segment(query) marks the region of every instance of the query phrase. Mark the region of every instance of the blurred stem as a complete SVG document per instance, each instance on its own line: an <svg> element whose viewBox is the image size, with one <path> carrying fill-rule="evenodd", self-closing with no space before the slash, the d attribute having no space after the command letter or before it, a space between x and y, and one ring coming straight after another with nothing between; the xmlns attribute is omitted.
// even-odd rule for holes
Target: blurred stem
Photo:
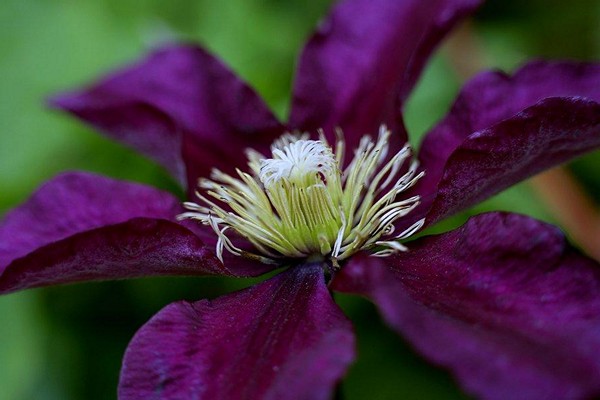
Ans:
<svg viewBox="0 0 600 400"><path fill-rule="evenodd" d="M450 65L454 70L460 80L465 81L490 65L487 55L484 51L474 31L471 21L468 20L460 26L449 37L445 45L443 50L448 60Z"/></svg>
<svg viewBox="0 0 600 400"><path fill-rule="evenodd" d="M558 167L538 175L530 180L531 185L540 196L549 210L565 228L575 242L577 242L588 255L600 261L600 214L595 203L587 194L581 184L575 179L566 167Z"/></svg>
<svg viewBox="0 0 600 400"><path fill-rule="evenodd" d="M565 166L560 166L530 178L528 182L543 203L546 208L564 228L575 242L590 256L600 261L600 212L597 205L590 197L582 186ZM464 81L483 69L488 65L488 56L479 42L470 22L466 22L450 38L444 49L449 62L460 79Z"/></svg>

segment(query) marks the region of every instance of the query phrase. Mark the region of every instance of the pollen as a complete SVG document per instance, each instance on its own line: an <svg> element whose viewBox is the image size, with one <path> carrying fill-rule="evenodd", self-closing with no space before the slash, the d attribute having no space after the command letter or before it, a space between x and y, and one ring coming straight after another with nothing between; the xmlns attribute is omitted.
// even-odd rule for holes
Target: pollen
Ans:
<svg viewBox="0 0 600 400"><path fill-rule="evenodd" d="M236 170L237 176L231 176L214 168L209 179L199 179L197 193L198 203L188 202L183 204L188 211L178 216L179 219L194 219L211 227L217 236L216 254L222 262L224 251L272 264L283 264L291 259L330 260L333 266L339 267L339 262L362 250L370 251L373 256L387 256L407 248L400 242L412 235L423 226L424 220L418 221L399 234L394 235L396 221L411 212L419 203L419 196L398 199L399 195L413 185L424 173L419 171L416 160L405 166L412 156L409 144L388 158L390 131L383 125L375 141L369 136L363 136L352 160L343 171L345 146L343 135L339 129L334 150L321 131L318 140L309 140L307 134L299 135L285 134L272 145L270 158L253 150L247 150L249 171ZM241 236L251 243L255 250L251 252L236 247L231 239L232 235Z"/></svg>

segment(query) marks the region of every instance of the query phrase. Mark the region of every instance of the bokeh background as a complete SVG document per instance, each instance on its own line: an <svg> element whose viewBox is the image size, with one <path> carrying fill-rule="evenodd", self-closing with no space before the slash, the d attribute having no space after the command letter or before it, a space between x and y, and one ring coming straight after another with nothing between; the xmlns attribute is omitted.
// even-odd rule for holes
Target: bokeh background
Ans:
<svg viewBox="0 0 600 400"><path fill-rule="evenodd" d="M3 0L0 10L0 216L25 199L40 183L62 171L80 169L150 184L179 193L175 184L160 167L123 147L100 136L73 119L44 107L44 100L49 94L90 82L108 70L136 59L156 44L178 38L200 42L224 60L263 95L280 117L285 118L296 56L304 40L330 6L330 0L170 0ZM179 278L85 284L36 290L0 297L0 399L114 399L122 354L135 330L162 307L174 300L208 298L251 284L251 280ZM529 58L597 59L600 55L600 1L591 0L491 0L434 57L406 108L406 119L413 143L418 144L420 136L446 112L464 77L485 66L510 71ZM372 305L361 299L339 295L338 300L356 325L360 357L341 388L346 399L465 399L449 374L422 361L408 345L382 325ZM461 224L469 214L494 209L513 210L556 223L556 215L545 207L543 200L527 181L452 220L438 230ZM589 155L568 166L594 200L600 202L599 155Z"/></svg>

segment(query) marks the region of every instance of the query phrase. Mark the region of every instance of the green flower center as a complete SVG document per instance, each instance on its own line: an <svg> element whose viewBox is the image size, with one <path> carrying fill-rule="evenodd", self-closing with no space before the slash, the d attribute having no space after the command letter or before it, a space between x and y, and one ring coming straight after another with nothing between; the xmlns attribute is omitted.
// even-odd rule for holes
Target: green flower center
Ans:
<svg viewBox="0 0 600 400"><path fill-rule="evenodd" d="M237 170L237 178L213 169L210 179L199 179L198 204L189 202L184 205L190 211L179 215L180 219L194 219L211 226L218 237L216 252L221 261L224 250L236 255L256 259L268 263L280 264L286 259L329 259L334 266L358 251L378 249L371 255L386 256L406 249L399 241L408 237L422 227L424 220L419 221L398 235L392 237L395 221L406 215L419 204L419 196L398 200L397 196L415 183L424 173L417 173L417 163L413 162L405 173L400 175L401 167L411 154L408 144L386 161L390 132L382 125L376 142L369 136L363 136L350 164L342 171L345 142L340 132L334 151L322 133L319 140L307 140L307 135L297 136L286 134L272 145L270 159L253 150L248 150L250 173ZM252 243L257 252L245 251L235 246L226 234L231 229Z"/></svg>

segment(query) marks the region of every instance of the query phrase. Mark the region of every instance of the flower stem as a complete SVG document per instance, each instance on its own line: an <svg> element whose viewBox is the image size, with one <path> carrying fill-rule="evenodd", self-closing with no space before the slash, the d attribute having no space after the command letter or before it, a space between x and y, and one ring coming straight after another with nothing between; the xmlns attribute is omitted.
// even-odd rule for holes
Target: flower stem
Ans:
<svg viewBox="0 0 600 400"><path fill-rule="evenodd" d="M531 185L537 192L551 213L588 255L600 261L600 214L595 203L587 194L582 186L565 167L558 167L531 178Z"/></svg>

